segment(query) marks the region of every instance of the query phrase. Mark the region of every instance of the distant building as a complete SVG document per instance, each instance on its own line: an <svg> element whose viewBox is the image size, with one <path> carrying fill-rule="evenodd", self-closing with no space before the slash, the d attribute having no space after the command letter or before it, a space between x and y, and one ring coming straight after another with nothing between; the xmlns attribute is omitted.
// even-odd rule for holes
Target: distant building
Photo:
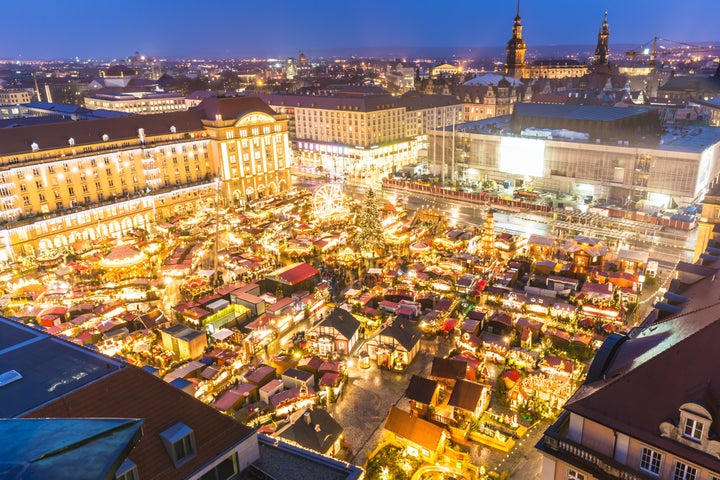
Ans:
<svg viewBox="0 0 720 480"><path fill-rule="evenodd" d="M516 79L524 78L529 79L553 79L582 77L587 74L589 70L586 64L575 59L562 58L558 59L541 59L528 63L525 58L527 45L522 35L522 26L520 14L520 2L518 1L517 11L512 30L512 37L508 42L506 48L505 74ZM598 41L594 58L594 65L608 65L609 59L609 31L606 12L598 37Z"/></svg>
<svg viewBox="0 0 720 480"><path fill-rule="evenodd" d="M518 0L517 7L517 11L512 30L512 37L508 42L506 48L505 74L517 79L522 78L524 74L525 65L525 55L527 47L525 41L522 37L522 26L520 14L520 0Z"/></svg>
<svg viewBox="0 0 720 480"><path fill-rule="evenodd" d="M596 200L605 200L621 207L656 208L691 205L701 198L720 173L720 129L712 127L684 127L662 132L658 112L648 108L628 108L516 103L512 117L499 117L463 124L436 130L429 135L428 160L431 169L468 181L491 180L525 185L528 181L535 188L592 197Z"/></svg>
<svg viewBox="0 0 720 480"><path fill-rule="evenodd" d="M436 125L450 125L462 121L462 109L458 100L451 96L422 95L417 93L409 93L402 96L378 95L359 96L355 95L314 96L306 95L282 95L278 94L260 95L276 112L288 114L292 118L290 130L295 132L293 141L300 164L318 168L323 172L342 175L360 176L379 173L390 173L417 160L417 151L425 146L427 130Z"/></svg>
<svg viewBox="0 0 720 480"><path fill-rule="evenodd" d="M20 104L29 103L32 99L32 95L30 90L24 89L4 89L0 88L0 106L5 105L16 105Z"/></svg>
<svg viewBox="0 0 720 480"><path fill-rule="evenodd" d="M388 86L388 88L391 92L404 93L410 90L414 89L414 83L415 79L416 67L414 64L408 64L397 60L386 65L385 76Z"/></svg>
<svg viewBox="0 0 720 480"><path fill-rule="evenodd" d="M187 109L184 97L173 93L139 91L141 92L97 93L84 97L84 106L91 110L101 109L118 111L135 114L149 114L182 111Z"/></svg>
<svg viewBox="0 0 720 480"><path fill-rule="evenodd" d="M720 96L720 65L714 75L710 76L694 75L676 75L672 76L662 85L658 88L658 96L664 98L683 101L686 100L699 100L708 101L712 98Z"/></svg>

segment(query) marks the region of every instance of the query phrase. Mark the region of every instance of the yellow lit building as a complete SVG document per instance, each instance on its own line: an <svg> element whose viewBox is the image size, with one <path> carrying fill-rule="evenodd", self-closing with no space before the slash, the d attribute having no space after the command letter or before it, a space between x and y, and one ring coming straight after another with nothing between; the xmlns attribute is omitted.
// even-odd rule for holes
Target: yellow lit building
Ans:
<svg viewBox="0 0 720 480"><path fill-rule="evenodd" d="M387 173L416 161L418 150L425 147L427 140L427 130L435 127L451 125L462 121L463 113L461 102L452 96L428 95L410 93L399 97L388 95L354 96L260 95L276 112L289 115L292 123L289 128L294 135L293 141L301 164L318 167L323 171L341 175L359 176L380 173Z"/></svg>
<svg viewBox="0 0 720 480"><path fill-rule="evenodd" d="M209 99L197 109L184 112L47 124L0 130L0 261L12 260L21 255L36 255L44 251L67 248L78 240L120 236L135 228L147 229L159 219L194 210L216 195L219 177L226 198L243 202L286 189L289 183L287 121L277 120L267 112L272 112L261 100L249 98ZM237 132L237 146L230 145L229 132ZM250 142L246 150L241 146L243 138ZM233 163L233 148L238 149Z"/></svg>

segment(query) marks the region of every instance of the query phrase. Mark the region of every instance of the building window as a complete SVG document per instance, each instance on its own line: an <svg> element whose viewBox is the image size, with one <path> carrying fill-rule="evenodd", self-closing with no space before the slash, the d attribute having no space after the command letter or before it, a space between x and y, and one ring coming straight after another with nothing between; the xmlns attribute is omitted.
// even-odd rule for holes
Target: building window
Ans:
<svg viewBox="0 0 720 480"><path fill-rule="evenodd" d="M133 461L129 459L125 459L121 465L116 472L115 480L139 480L139 476L137 466Z"/></svg>
<svg viewBox="0 0 720 480"><path fill-rule="evenodd" d="M192 429L181 422L179 422L159 434L168 454L173 462L176 468L182 465L195 456L196 452L196 447L194 433Z"/></svg>
<svg viewBox="0 0 720 480"><path fill-rule="evenodd" d="M689 439L700 441L702 436L704 425L700 422L691 418L686 418L683 434L686 438L691 438Z"/></svg>
<svg viewBox="0 0 720 480"><path fill-rule="evenodd" d="M579 472L572 469L568 469L567 474L567 480L585 480L585 475Z"/></svg>
<svg viewBox="0 0 720 480"><path fill-rule="evenodd" d="M201 476L199 480L228 480L235 477L239 472L237 459L237 455L233 454L221 462L212 469Z"/></svg>
<svg viewBox="0 0 720 480"><path fill-rule="evenodd" d="M680 462L676 462L673 473L673 480L697 480L697 469L691 466L684 464Z"/></svg>
<svg viewBox="0 0 720 480"><path fill-rule="evenodd" d="M657 475L659 475L662 461L662 454L658 452L645 447L642 448L641 456L640 469L647 472Z"/></svg>

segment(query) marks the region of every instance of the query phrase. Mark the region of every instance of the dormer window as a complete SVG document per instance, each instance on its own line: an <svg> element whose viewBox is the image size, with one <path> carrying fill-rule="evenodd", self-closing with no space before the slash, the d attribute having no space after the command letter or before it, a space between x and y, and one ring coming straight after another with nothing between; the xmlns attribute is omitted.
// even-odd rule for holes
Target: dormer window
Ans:
<svg viewBox="0 0 720 480"><path fill-rule="evenodd" d="M196 444L193 430L182 422L178 422L171 427L161 432L160 436L167 452L176 468L181 466L191 459L195 457L196 453Z"/></svg>
<svg viewBox="0 0 720 480"><path fill-rule="evenodd" d="M683 427L683 436L690 439L697 441L701 441L704 428L704 424L695 419L691 418L686 418L685 423Z"/></svg>

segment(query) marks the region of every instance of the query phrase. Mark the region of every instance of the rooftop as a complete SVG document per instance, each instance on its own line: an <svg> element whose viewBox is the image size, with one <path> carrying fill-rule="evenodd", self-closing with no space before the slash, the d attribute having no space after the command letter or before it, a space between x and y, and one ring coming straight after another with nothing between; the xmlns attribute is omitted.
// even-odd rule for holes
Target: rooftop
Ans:
<svg viewBox="0 0 720 480"><path fill-rule="evenodd" d="M260 478L298 480L355 480L361 478L363 474L362 469L354 465L321 455L307 449L295 446L277 438L272 438L262 434L258 434L260 457L252 466L240 475L240 480L253 480ZM266 475L257 477L257 473Z"/></svg>
<svg viewBox="0 0 720 480"><path fill-rule="evenodd" d="M652 147L641 147L653 150L693 153L701 153L712 146L720 143L720 127L698 126L677 127L664 133L660 139L660 143ZM455 133L462 133L481 134L497 136L514 136L510 130L510 116L500 116L476 121L463 123L455 125ZM550 141L570 142L588 144L588 140L584 139L563 138L549 138ZM622 145L629 148L638 148L631 141L628 145ZM451 131L453 126L448 126L441 130ZM612 108L610 107L586 107L590 108ZM614 141L609 145L617 145ZM607 141L601 145L608 145Z"/></svg>
<svg viewBox="0 0 720 480"><path fill-rule="evenodd" d="M40 480L50 478L57 480L94 480L104 478L114 478L117 470L140 438L142 421L137 419L0 419L0 476L4 479ZM76 468L81 463L84 468ZM92 458L91 463L85 460Z"/></svg>

